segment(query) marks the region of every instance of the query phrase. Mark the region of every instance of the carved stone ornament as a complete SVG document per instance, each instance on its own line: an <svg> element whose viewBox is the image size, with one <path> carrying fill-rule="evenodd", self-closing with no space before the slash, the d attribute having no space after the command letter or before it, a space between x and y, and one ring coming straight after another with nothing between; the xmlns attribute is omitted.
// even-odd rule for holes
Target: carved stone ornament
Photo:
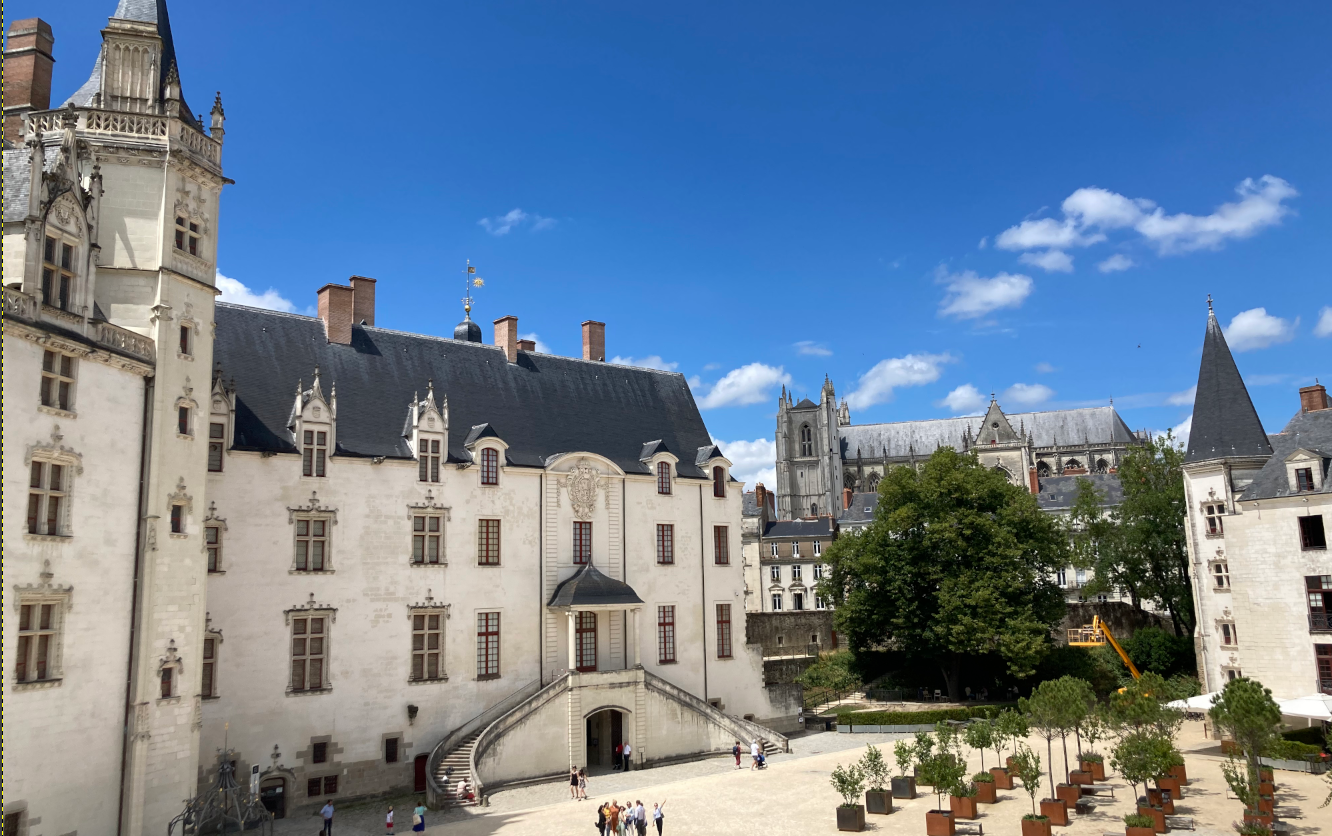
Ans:
<svg viewBox="0 0 1332 836"><path fill-rule="evenodd" d="M45 559L43 563L43 569L39 576L41 581L36 584L14 585L15 594L13 598L15 611L24 603L60 601L65 612L72 610L73 585L57 585L52 583L54 578L49 559Z"/></svg>
<svg viewBox="0 0 1332 836"><path fill-rule="evenodd" d="M408 605L408 616L418 613L423 610L428 610L438 613L443 613L446 619L451 618L451 604L443 603L438 601L433 597L432 590L428 589L427 594L424 601Z"/></svg>
<svg viewBox="0 0 1332 836"><path fill-rule="evenodd" d="M423 502L417 503L409 503L407 507L409 511L407 515L409 519L416 515L431 511L440 512L446 522L451 522L451 508L437 503L432 491L428 490Z"/></svg>
<svg viewBox="0 0 1332 836"><path fill-rule="evenodd" d="M60 444L64 437L58 423L53 425L50 444L33 444L26 447L24 462L25 466L30 465L35 456L39 458L74 468L75 475L83 474L82 456L71 448Z"/></svg>
<svg viewBox="0 0 1332 836"><path fill-rule="evenodd" d="M168 496L168 505L183 504L187 514L193 514L192 503L192 497L186 493L186 486L183 477L179 477L175 491Z"/></svg>
<svg viewBox="0 0 1332 836"><path fill-rule="evenodd" d="M154 324L160 321L171 321L173 317L171 313L171 306L163 303L160 303L150 308L152 315L149 320Z"/></svg>
<svg viewBox="0 0 1332 836"><path fill-rule="evenodd" d="M136 705L133 740L137 741L143 739L147 739L151 737L150 726L149 703L143 702Z"/></svg>
<svg viewBox="0 0 1332 836"><path fill-rule="evenodd" d="M579 464L560 481L567 492L575 515L579 519L591 519L598 489L604 490L607 511L610 507L610 498L606 480L595 467L587 464Z"/></svg>
<svg viewBox="0 0 1332 836"><path fill-rule="evenodd" d="M321 506L317 498L317 492L313 491L308 506L289 507L289 524L294 524L296 514L308 515L313 514L324 515L328 516L334 526L337 524L337 513L336 509L329 507Z"/></svg>
<svg viewBox="0 0 1332 836"><path fill-rule="evenodd" d="M193 731L197 731L202 728L203 722L202 699L200 695L195 695L194 700L193 717L191 727Z"/></svg>
<svg viewBox="0 0 1332 836"><path fill-rule="evenodd" d="M146 522L145 535L145 552L153 552L157 551L157 532L156 525L159 517L155 515L150 515L145 518Z"/></svg>
<svg viewBox="0 0 1332 836"><path fill-rule="evenodd" d="M325 615L329 617L331 622L336 622L337 609L330 605L316 603L314 593L310 593L307 602L303 605L298 605L284 611L286 623L290 627L292 615L302 616L309 614Z"/></svg>

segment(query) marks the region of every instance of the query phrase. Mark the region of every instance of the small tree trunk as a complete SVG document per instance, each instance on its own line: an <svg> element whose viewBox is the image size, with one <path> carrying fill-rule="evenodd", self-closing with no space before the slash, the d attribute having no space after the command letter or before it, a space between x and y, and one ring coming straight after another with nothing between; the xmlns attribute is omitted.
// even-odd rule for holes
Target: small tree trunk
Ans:
<svg viewBox="0 0 1332 836"><path fill-rule="evenodd" d="M1063 749L1063 756L1065 769L1066 779L1065 783L1069 783L1070 781L1067 752L1066 732L1061 735L1061 741Z"/></svg>
<svg viewBox="0 0 1332 836"><path fill-rule="evenodd" d="M1056 798L1055 785L1053 775L1052 737L1047 737L1047 760L1049 773L1049 777L1051 789L1050 798Z"/></svg>
<svg viewBox="0 0 1332 836"><path fill-rule="evenodd" d="M1080 741L1080 732L1079 728L1075 727L1074 730L1077 749L1078 757L1080 762L1082 753Z"/></svg>

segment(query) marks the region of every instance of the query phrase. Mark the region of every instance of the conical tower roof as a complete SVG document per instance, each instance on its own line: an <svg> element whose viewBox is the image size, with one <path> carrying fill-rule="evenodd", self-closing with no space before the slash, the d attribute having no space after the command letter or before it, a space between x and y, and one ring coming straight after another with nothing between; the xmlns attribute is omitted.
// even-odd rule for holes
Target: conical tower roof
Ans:
<svg viewBox="0 0 1332 836"><path fill-rule="evenodd" d="M1209 312L1195 399L1188 447L1185 459L1186 463L1229 457L1270 456L1272 449L1225 339L1209 299Z"/></svg>

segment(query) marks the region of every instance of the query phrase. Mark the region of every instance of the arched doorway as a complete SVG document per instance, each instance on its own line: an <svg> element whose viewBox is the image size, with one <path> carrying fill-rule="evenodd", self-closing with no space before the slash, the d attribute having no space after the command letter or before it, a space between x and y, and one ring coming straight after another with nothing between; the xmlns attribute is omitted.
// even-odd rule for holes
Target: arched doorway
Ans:
<svg viewBox="0 0 1332 836"><path fill-rule="evenodd" d="M624 712L611 708L605 708L588 715L585 721L586 763L587 767L597 767L599 772L610 772L618 766L615 761L615 746L627 740L627 726Z"/></svg>
<svg viewBox="0 0 1332 836"><path fill-rule="evenodd" d="M270 812L275 819L281 819L285 817L285 810L286 782L283 777L267 778L262 783L260 789L260 797L264 808Z"/></svg>
<svg viewBox="0 0 1332 836"><path fill-rule="evenodd" d="M425 753L417 755L414 759L414 792L423 792L427 791L427 772L429 755Z"/></svg>

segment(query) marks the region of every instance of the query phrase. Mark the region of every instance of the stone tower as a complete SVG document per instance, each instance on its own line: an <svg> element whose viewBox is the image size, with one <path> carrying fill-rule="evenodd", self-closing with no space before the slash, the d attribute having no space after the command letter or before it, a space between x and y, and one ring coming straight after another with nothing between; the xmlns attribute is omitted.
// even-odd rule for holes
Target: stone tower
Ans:
<svg viewBox="0 0 1332 836"><path fill-rule="evenodd" d="M849 413L844 405L839 409L832 381L826 377L817 404L805 397L795 404L784 387L779 400L776 437L777 457L777 512L780 519L791 519L812 515L837 513L842 482L842 464L840 427L849 423Z"/></svg>

